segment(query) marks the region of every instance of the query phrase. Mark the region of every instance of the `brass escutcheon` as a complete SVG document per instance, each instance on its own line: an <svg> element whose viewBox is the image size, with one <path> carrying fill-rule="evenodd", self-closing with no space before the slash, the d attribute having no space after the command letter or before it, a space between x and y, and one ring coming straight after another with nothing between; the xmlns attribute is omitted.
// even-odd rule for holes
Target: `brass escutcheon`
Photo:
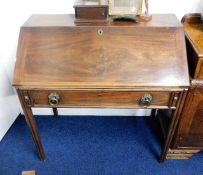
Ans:
<svg viewBox="0 0 203 175"><path fill-rule="evenodd" d="M97 33L98 33L99 36L102 36L103 34L103 29L98 29Z"/></svg>

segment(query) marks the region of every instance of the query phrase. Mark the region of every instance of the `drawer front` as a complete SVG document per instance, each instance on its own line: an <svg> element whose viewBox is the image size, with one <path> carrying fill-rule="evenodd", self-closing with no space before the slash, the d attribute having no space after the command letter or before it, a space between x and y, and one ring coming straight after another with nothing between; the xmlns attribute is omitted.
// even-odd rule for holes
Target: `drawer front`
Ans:
<svg viewBox="0 0 203 175"><path fill-rule="evenodd" d="M39 90L32 90L27 92L31 101L31 106L42 106L73 107L104 107L137 108L164 108L168 108L171 104L175 105L171 101L172 92L151 92L145 91L147 92L123 91L75 91L47 90L43 91Z"/></svg>
<svg viewBox="0 0 203 175"><path fill-rule="evenodd" d="M84 8L82 7L78 7L75 9L76 13L76 18L79 19L106 19L107 15L107 8L105 7L99 7L91 8L93 7L86 8L88 7Z"/></svg>

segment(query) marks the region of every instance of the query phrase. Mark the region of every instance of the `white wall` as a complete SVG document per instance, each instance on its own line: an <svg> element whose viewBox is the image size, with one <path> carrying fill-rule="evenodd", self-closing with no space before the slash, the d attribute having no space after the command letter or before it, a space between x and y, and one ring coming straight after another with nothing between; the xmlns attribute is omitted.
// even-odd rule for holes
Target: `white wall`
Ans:
<svg viewBox="0 0 203 175"><path fill-rule="evenodd" d="M202 12L203 14L203 1L201 0L149 0L150 10L151 13L172 13L176 14L179 19L181 20L181 19L185 14L190 13L198 12L200 13Z"/></svg>
<svg viewBox="0 0 203 175"><path fill-rule="evenodd" d="M10 81L12 81L12 77L15 57L18 37L20 27L28 17L32 14L49 14L74 13L73 7L74 0L20 0L16 1L10 0L0 1L0 91L0 140L5 133L18 114L19 110L19 104L12 90ZM184 14L192 12L203 12L203 1L201 0L149 0L150 10L151 13L175 13L180 20ZM69 110L60 110L61 114L93 114L128 115L136 115L134 114L142 115L144 111L126 110L106 110L74 109ZM51 114L51 111L47 109L43 110L38 110L34 110L34 114ZM148 112L144 113L148 115Z"/></svg>
<svg viewBox="0 0 203 175"><path fill-rule="evenodd" d="M0 60L0 141L4 135L12 124L18 115L19 113L19 104L16 95L15 95L10 83L8 76L1 59Z"/></svg>

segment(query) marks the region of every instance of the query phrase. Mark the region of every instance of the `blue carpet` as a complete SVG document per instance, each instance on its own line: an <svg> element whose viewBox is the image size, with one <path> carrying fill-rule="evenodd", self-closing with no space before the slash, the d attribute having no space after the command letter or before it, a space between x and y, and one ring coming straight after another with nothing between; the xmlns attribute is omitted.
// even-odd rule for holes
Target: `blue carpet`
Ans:
<svg viewBox="0 0 203 175"><path fill-rule="evenodd" d="M79 116L75 117L69 116L62 116L58 118L54 118L49 116L36 117L37 124L39 129L46 156L46 161L42 162L38 159L32 139L23 116L19 116L9 131L0 143L0 175L20 175L21 171L33 169L37 170L38 175L111 175L167 175L203 175L203 153L199 153L188 160L168 160L163 164L159 164L157 160L160 150L160 145L158 139L153 133L153 126L150 126L149 118L137 117L101 117Z"/></svg>

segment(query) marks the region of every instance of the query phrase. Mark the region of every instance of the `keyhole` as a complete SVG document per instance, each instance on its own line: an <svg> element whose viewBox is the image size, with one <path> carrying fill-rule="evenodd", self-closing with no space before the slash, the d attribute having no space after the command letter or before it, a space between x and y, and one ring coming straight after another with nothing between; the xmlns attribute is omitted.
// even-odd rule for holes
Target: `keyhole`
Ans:
<svg viewBox="0 0 203 175"><path fill-rule="evenodd" d="M103 35L103 30L101 29L98 30L98 35L101 35L99 36Z"/></svg>

